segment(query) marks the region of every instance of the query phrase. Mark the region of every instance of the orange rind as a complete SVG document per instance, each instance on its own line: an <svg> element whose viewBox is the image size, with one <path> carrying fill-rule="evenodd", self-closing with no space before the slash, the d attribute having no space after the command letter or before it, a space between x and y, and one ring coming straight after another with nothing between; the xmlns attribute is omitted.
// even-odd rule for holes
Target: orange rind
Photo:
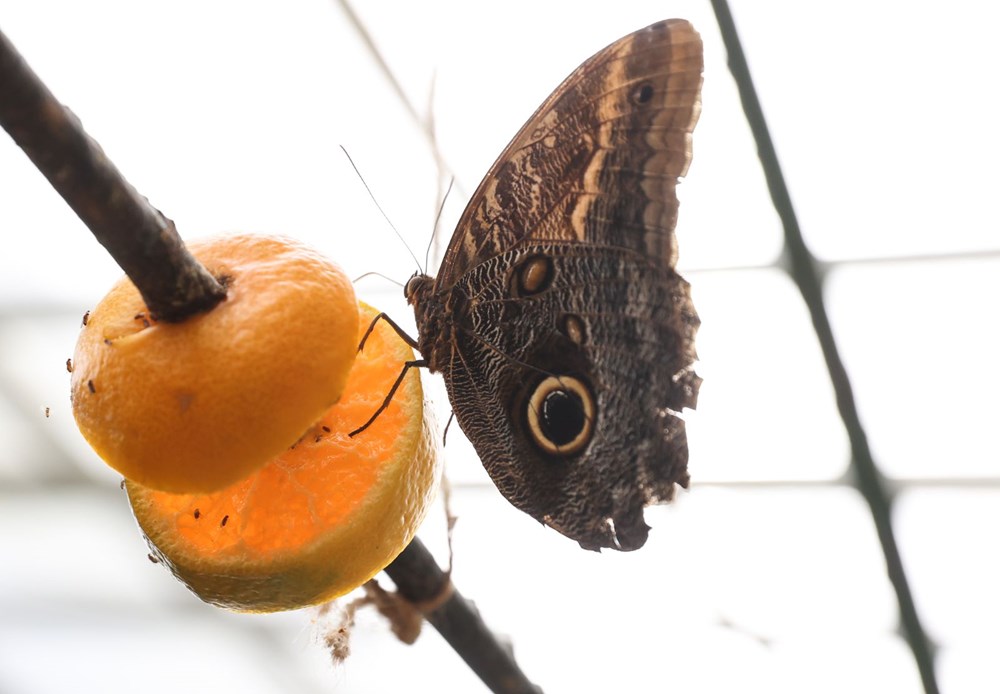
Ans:
<svg viewBox="0 0 1000 694"><path fill-rule="evenodd" d="M350 280L339 267L298 242L279 237L232 235L189 244L190 251L227 289L227 298L210 310L179 323L163 323L150 314L133 283L124 277L89 315L80 334L72 362L71 393L74 415L81 432L100 457L125 477L144 486L172 492L212 492L239 481L288 448L337 401L345 385L357 348L358 318L357 303Z"/></svg>

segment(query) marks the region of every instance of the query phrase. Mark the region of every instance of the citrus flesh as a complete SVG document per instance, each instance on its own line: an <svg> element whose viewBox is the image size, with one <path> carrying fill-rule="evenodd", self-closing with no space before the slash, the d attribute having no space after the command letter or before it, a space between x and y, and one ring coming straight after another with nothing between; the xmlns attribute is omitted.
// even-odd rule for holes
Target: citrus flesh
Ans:
<svg viewBox="0 0 1000 694"><path fill-rule="evenodd" d="M227 289L227 298L210 310L179 323L158 322L147 309L136 287L124 277L86 318L74 353L71 388L74 416L83 435L101 458L125 477L148 487L177 492L204 492L222 488L241 479L287 448L340 397L357 348L358 316L352 283L339 267L300 243L276 236L232 235L188 244L192 253Z"/></svg>
<svg viewBox="0 0 1000 694"><path fill-rule="evenodd" d="M125 485L136 517L157 557L198 596L210 603L240 611L263 612L293 609L322 602L346 593L365 582L392 561L412 539L436 490L439 472L434 428L424 407L419 375L408 373L390 403L370 427L353 438L347 436L375 412L413 352L384 321L379 323L354 363L341 399L295 444L246 479L212 494L175 494L152 490L130 480ZM360 326L366 329L377 311L361 303Z"/></svg>

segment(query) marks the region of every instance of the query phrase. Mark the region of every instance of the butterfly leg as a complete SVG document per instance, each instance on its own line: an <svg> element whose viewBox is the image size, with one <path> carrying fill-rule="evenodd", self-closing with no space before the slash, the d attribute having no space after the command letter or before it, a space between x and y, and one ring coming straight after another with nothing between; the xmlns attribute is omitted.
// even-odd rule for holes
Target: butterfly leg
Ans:
<svg viewBox="0 0 1000 694"><path fill-rule="evenodd" d="M444 430L442 437L442 446L446 446L447 434L451 424L454 419L455 415L454 416L454 411L452 411L446 424Z"/></svg>
<svg viewBox="0 0 1000 694"><path fill-rule="evenodd" d="M390 325L397 334L402 339L411 347L415 349L419 347L416 340L411 337L384 312L380 312L373 319L367 329L360 342L358 350L359 352L363 351L364 346L368 338L374 329L379 320L383 320Z"/></svg>
<svg viewBox="0 0 1000 694"><path fill-rule="evenodd" d="M416 367L425 367L429 365L426 359L406 361L399 375L382 403L366 423L349 433L348 436L353 438L356 435L362 432L375 422L377 418L389 405L395 393L410 369Z"/></svg>

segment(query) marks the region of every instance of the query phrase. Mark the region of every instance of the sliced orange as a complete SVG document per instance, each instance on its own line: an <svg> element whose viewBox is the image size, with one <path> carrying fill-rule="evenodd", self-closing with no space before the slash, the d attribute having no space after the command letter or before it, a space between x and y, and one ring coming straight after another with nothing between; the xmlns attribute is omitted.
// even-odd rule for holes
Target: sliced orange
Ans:
<svg viewBox="0 0 1000 694"><path fill-rule="evenodd" d="M220 489L245 477L288 447L337 400L344 386L357 346L358 316L352 283L340 268L300 243L279 237L232 235L190 244L189 249L227 288L227 298L213 309L177 324L158 322L149 312L133 283L124 277L87 317L74 354L71 387L74 414L81 432L99 456L125 477L154 488L179 492L200 492Z"/></svg>
<svg viewBox="0 0 1000 694"><path fill-rule="evenodd" d="M204 601L239 611L263 612L293 609L329 600L356 588L389 564L413 537L435 492L439 471L433 427L425 414L420 380L415 370L408 374L389 405L368 429L350 439L347 434L372 416L413 351L382 321L356 360L341 398L296 445L244 480L216 493L177 495L151 490L129 480L126 485L136 518L159 559ZM366 328L377 312L362 303L360 325Z"/></svg>

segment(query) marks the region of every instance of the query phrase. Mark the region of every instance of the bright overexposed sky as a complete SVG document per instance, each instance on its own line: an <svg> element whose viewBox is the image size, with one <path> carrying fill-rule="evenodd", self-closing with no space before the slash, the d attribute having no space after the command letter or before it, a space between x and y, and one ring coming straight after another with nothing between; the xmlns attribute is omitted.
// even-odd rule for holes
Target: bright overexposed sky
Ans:
<svg viewBox="0 0 1000 694"><path fill-rule="evenodd" d="M141 193L176 222L186 239L235 230L290 234L315 246L356 276L373 270L403 282L416 268L340 150L346 147L389 218L422 260L438 208L441 182L454 174L458 189L445 206L440 242L446 242L469 194L511 136L564 76L604 44L661 18L686 17L700 30L706 47L703 115L694 135L694 162L680 188L679 259L703 322L698 338L703 393L690 422L692 489L672 505L649 510L650 542L635 554L589 553L513 509L494 491L468 443L452 430L445 453L455 492L455 584L511 642L528 675L548 692L630 691L919 692L919 677L897 626L896 605L867 508L850 483L849 450L807 311L788 276L775 265L783 243L709 4L704 0L540 3L354 1L354 10L424 122L434 121L435 146L408 113L340 4L332 0L186 0L138 3L127 0L0 0L0 28ZM828 308L877 462L898 494L894 511L899 541L925 626L938 648L938 680L948 694L1000 690L999 598L1000 445L993 433L998 412L1000 329L993 306L1000 293L1000 172L997 11L984 3L734 1L733 10L807 242L825 266ZM66 369L82 313L96 302L121 272L5 134L0 136L0 577L0 692L283 692L482 691L477 679L429 627L414 647L398 644L377 616L361 613L349 661L335 667L317 642L324 626L313 610L270 616L233 615L203 604L152 563L113 474L90 452L72 424ZM373 276L358 283L359 295L413 327L399 287ZM444 560L444 512L435 509L420 536ZM439 378L424 374L443 422L449 411Z"/></svg>

